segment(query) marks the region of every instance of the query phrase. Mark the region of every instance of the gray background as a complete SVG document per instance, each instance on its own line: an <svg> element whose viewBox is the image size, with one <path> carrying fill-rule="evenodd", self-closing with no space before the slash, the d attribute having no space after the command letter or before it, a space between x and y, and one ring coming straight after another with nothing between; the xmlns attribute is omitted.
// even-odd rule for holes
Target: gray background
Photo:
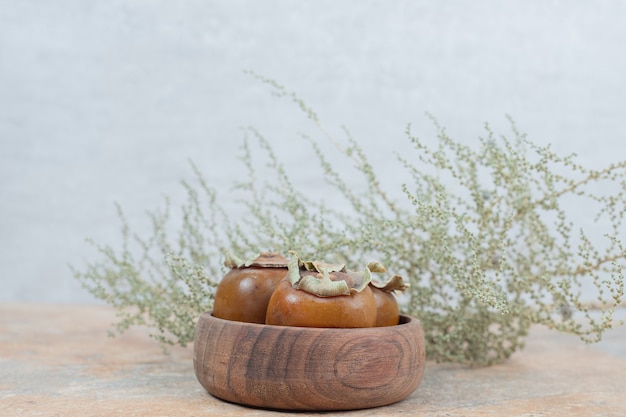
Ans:
<svg viewBox="0 0 626 417"><path fill-rule="evenodd" d="M230 184L243 176L237 158L242 139L241 126L253 125L263 132L294 171L294 181L320 191L324 187L314 170L300 169L308 149L297 135L311 126L289 102L271 97L268 87L242 72L248 69L272 78L301 95L317 112L331 132L340 136L340 125L346 125L370 155L387 183L397 187L402 181L391 152L409 148L402 132L410 121L417 134L433 132L424 111L434 114L453 137L471 145L488 121L497 132L507 132L506 113L537 143L548 144L561 153L577 152L581 163L597 168L626 157L626 1L383 1L361 0L331 1L168 1L0 0L0 301L94 302L73 279L67 263L79 266L96 256L83 240L87 237L115 245L119 238L114 202L119 202L138 231L146 227L144 211L160 205L164 194L181 199L179 180L192 177L187 160L193 158L228 203ZM578 225L590 226L584 210L573 211Z"/></svg>

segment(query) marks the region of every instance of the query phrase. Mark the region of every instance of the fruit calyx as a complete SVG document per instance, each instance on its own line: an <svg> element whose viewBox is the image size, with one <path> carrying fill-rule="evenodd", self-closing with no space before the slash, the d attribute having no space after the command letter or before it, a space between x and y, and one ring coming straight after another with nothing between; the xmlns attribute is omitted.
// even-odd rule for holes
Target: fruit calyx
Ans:
<svg viewBox="0 0 626 417"><path fill-rule="evenodd" d="M274 252L262 252L249 259L245 260L227 252L224 264L225 266L232 269L254 267L263 268L287 268L288 264L288 260L281 254Z"/></svg>
<svg viewBox="0 0 626 417"><path fill-rule="evenodd" d="M294 288L305 291L314 295L321 297L330 297L343 295L347 295L363 291L370 283L372 279L372 272L380 272L385 269L378 263L369 263L363 271L351 271L346 269L345 264L333 264L320 261L305 261L299 258L295 252L289 252L292 256L288 264L288 278Z"/></svg>
<svg viewBox="0 0 626 417"><path fill-rule="evenodd" d="M404 291L410 287L410 284L405 282L402 276L398 275L392 275L387 281L383 282L378 281L374 280L371 280L370 285L378 289L388 293L396 291L400 291L400 292Z"/></svg>

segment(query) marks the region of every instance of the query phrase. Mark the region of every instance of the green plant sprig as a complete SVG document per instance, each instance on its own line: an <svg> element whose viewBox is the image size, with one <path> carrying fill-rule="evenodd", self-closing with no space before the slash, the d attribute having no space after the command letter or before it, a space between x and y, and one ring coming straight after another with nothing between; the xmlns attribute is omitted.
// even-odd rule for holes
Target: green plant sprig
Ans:
<svg viewBox="0 0 626 417"><path fill-rule="evenodd" d="M313 135L301 135L311 150L307 170L318 166L330 189L322 196L312 195L293 181L287 166L275 154L269 141L255 128L245 128L241 159L248 178L233 184L242 197L235 202L244 213L233 220L201 171L194 164L195 183L183 182L188 198L181 208L182 218L177 234L171 232L170 202L166 200L166 209L150 213L153 233L146 240L132 234L120 208L123 244L120 249L94 245L105 259L74 273L88 291L119 309L120 320L115 329L119 333L134 325L146 325L157 330L152 336L164 344L184 345L192 341L196 318L200 313L211 309L215 287L223 274L223 253L230 252L245 256L262 251L297 252L306 258L359 266L363 259L378 259L389 271L406 277L410 285L402 305L404 311L421 319L426 332L428 358L479 366L501 361L522 347L531 324L542 324L554 330L575 334L587 342L599 341L604 331L622 323L614 320L614 312L624 301L624 266L626 255L621 239L626 202L626 160L595 171L577 163L574 155L559 156L548 147L538 146L525 137L510 119L512 138L496 137L487 124L484 136L470 146L453 140L431 115L436 134L434 147L414 135L409 124L405 134L415 150L415 155L395 155L405 181L397 185L404 197L395 198L383 188L363 149L345 128L343 142L334 138L323 126L317 114L297 96L270 79L251 74L269 86L275 96L291 99L312 123L322 138L333 144L334 152L325 151ZM586 232L573 224L567 210L569 198L598 207L596 221L608 221L605 246L597 245ZM582 302L582 290L586 283L594 287L596 302ZM260 182L257 170L266 169L274 175ZM332 164L331 158L347 158L352 164ZM360 182L346 181L359 173Z"/></svg>

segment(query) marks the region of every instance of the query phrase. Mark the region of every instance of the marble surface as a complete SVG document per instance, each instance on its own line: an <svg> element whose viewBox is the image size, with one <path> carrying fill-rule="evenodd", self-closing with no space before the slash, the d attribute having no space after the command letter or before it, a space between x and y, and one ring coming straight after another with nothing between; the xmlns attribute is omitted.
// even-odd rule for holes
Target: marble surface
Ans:
<svg viewBox="0 0 626 417"><path fill-rule="evenodd" d="M0 416L12 417L27 416L249 416L286 415L290 413L249 408L223 402L206 393L194 377L191 347L172 349L169 356L165 356L157 344L148 338L145 329L132 329L121 337L107 338L107 330L115 319L115 312L107 306L0 303ZM298 415L340 415L377 416L408 415L431 416L626 416L626 326L609 331L599 344L585 345L576 338L535 327L528 338L526 348L504 363L487 368L471 369L456 365L428 362L423 382L414 393L404 401L385 407L341 413L298 413Z"/></svg>
<svg viewBox="0 0 626 417"><path fill-rule="evenodd" d="M577 153L579 163L594 170L621 160L626 153L626 82L626 1L518 0L507 1L349 0L340 1L238 0L140 1L24 0L2 2L0 9L0 163L0 301L86 303L95 301L73 278L68 263L82 269L85 262L102 259L84 238L119 247L121 226L113 203L120 203L133 230L143 237L152 229L145 211L163 208L163 196L170 196L175 221L181 218L178 208L186 199L180 180L194 181L189 159L196 163L229 211L237 210L232 184L248 180L240 160L244 126L253 126L272 144L295 186L340 205L323 179L318 165L300 169L313 150L300 134L310 136L327 153L335 149L291 101L275 99L267 86L242 72L248 69L274 79L307 101L336 140L345 142L344 125L364 149L384 186L396 199L409 205L400 187L412 179L395 158L395 151L417 163L417 154L404 134L408 123L419 138L432 144L436 136L426 111L435 116L450 136L468 146L476 144L487 121L496 135L512 135L506 115L511 115L529 139L562 155ZM576 230L583 228L602 244L608 227L593 222L595 215L588 205L569 204L567 209ZM358 189L365 187L361 178L342 159L344 181Z"/></svg>

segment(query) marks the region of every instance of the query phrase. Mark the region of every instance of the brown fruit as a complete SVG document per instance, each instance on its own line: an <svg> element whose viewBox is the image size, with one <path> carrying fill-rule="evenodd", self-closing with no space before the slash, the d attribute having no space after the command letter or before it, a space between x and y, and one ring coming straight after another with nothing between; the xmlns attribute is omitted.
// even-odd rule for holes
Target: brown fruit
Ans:
<svg viewBox="0 0 626 417"><path fill-rule="evenodd" d="M240 264L228 259L227 264L232 268L223 278L217 286L212 313L216 317L228 320L256 323L264 323L269 300L276 287L287 274L287 259L276 253L265 252L250 262Z"/></svg>

